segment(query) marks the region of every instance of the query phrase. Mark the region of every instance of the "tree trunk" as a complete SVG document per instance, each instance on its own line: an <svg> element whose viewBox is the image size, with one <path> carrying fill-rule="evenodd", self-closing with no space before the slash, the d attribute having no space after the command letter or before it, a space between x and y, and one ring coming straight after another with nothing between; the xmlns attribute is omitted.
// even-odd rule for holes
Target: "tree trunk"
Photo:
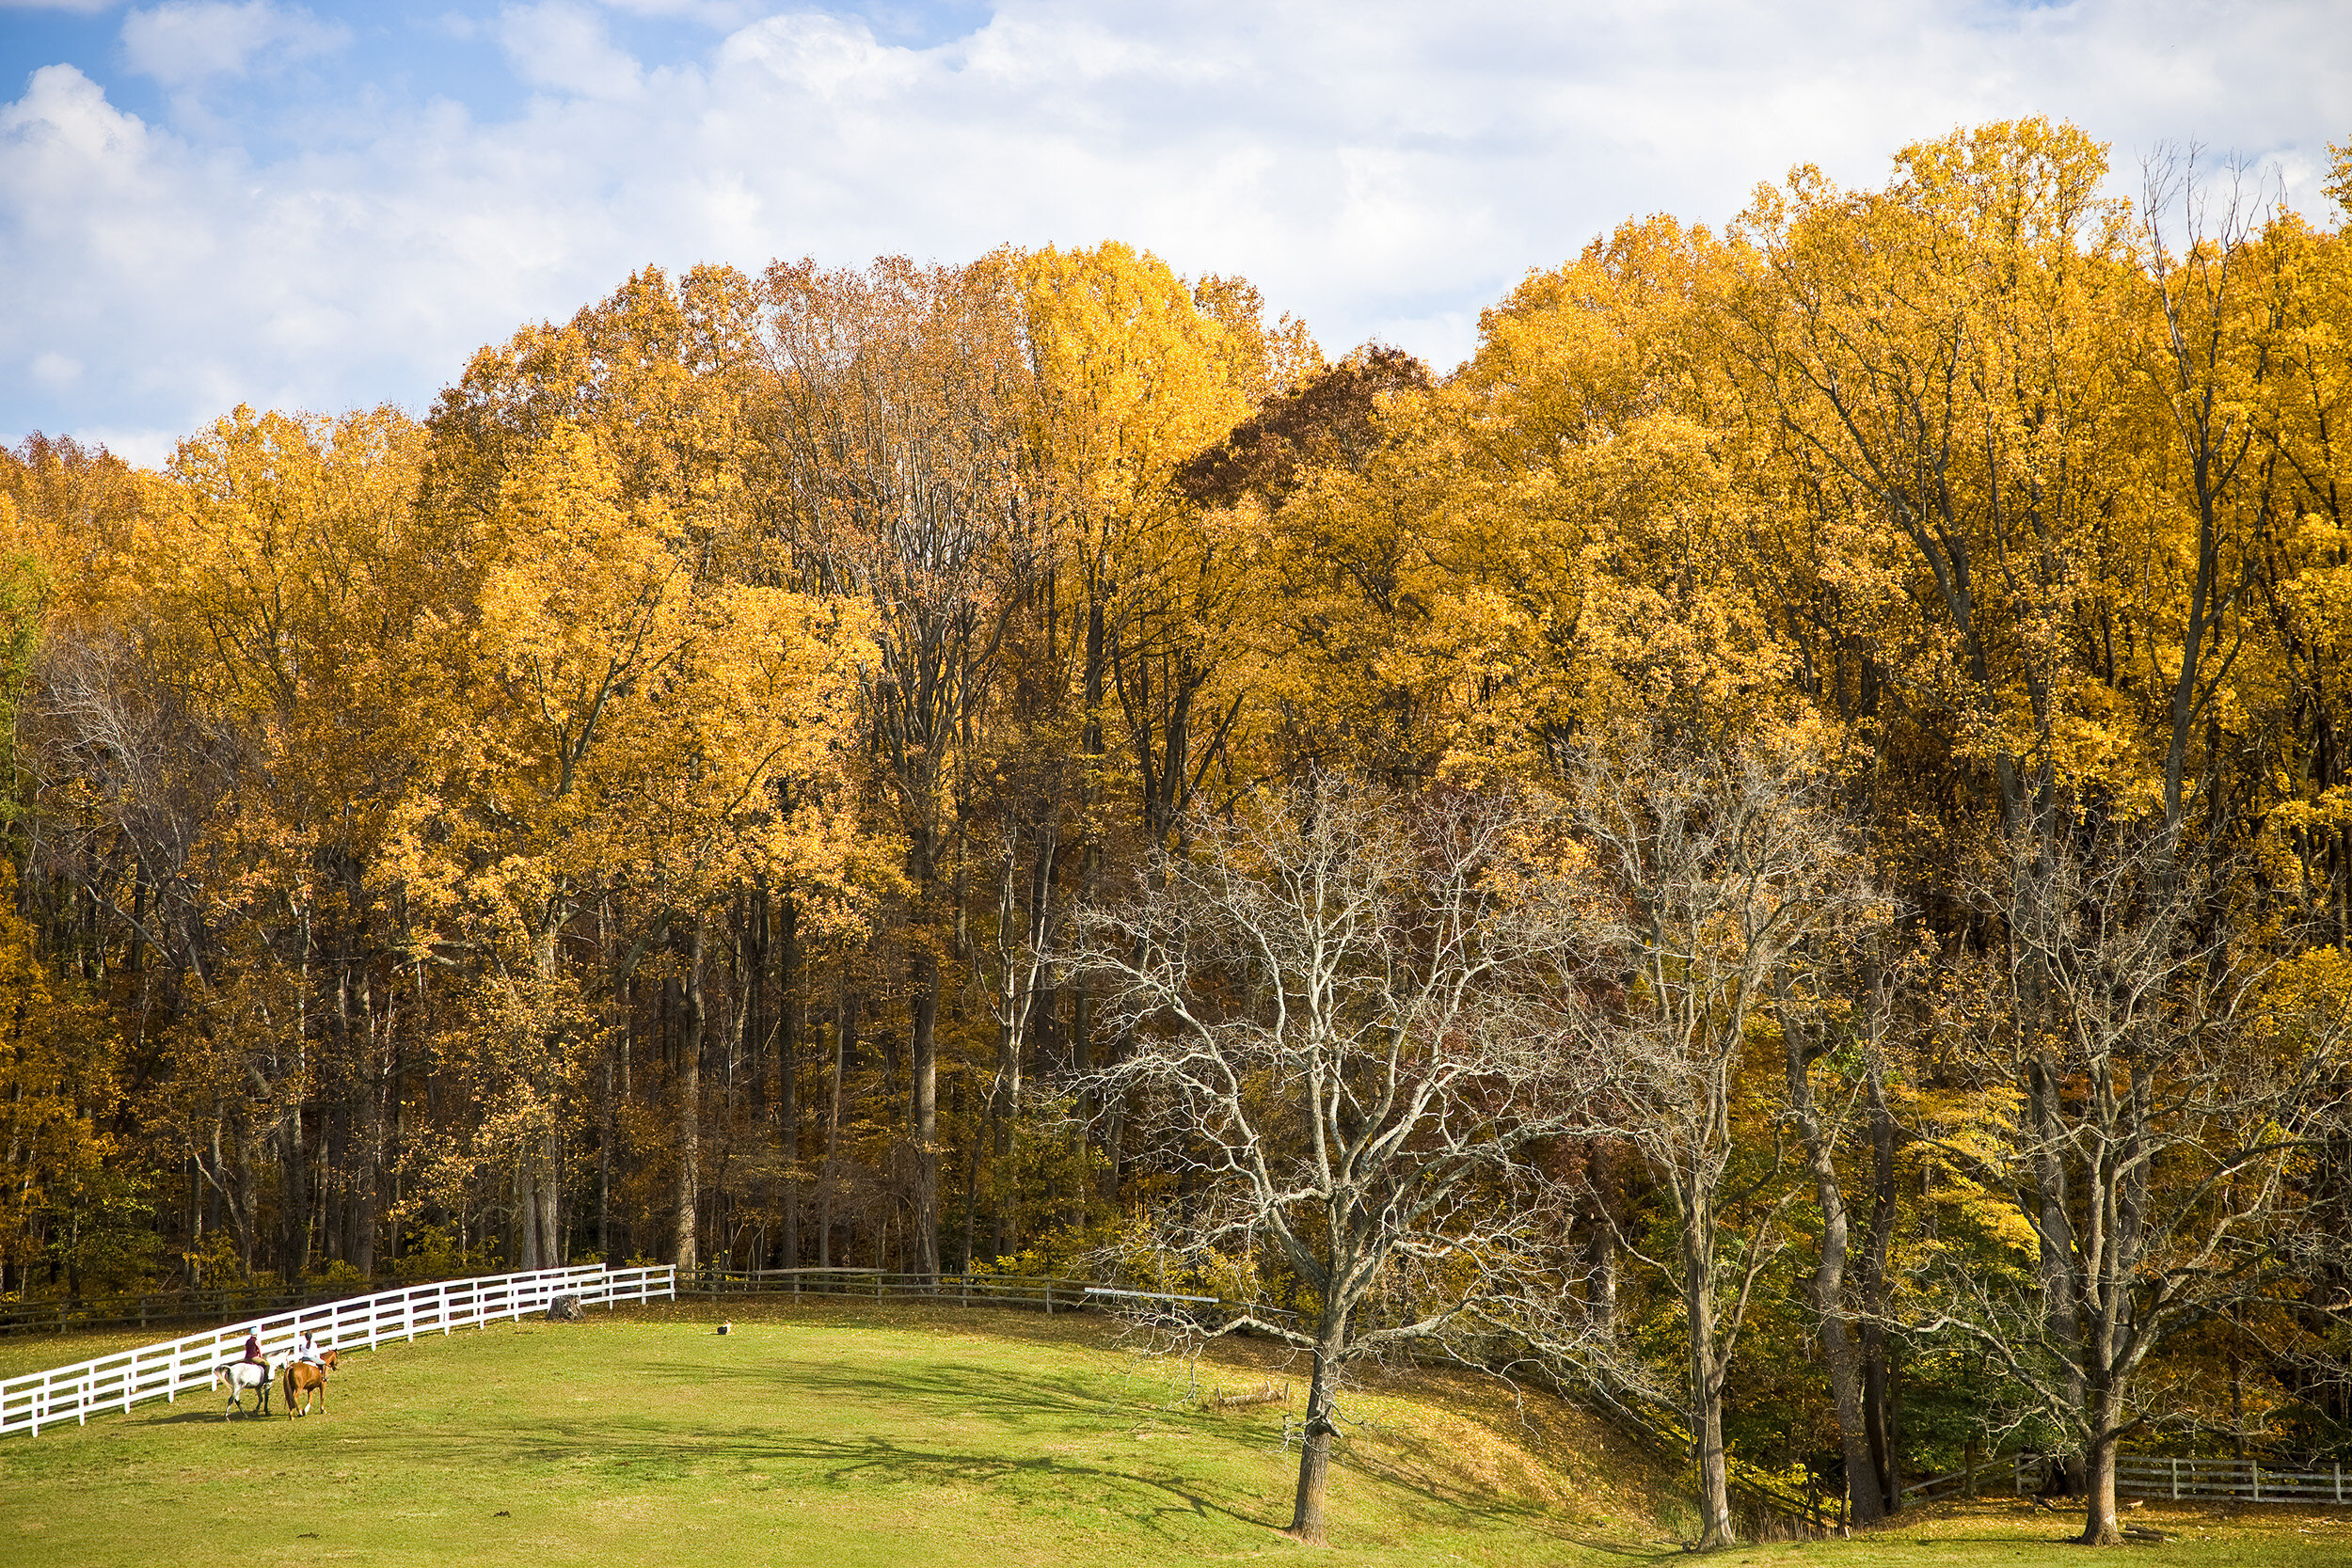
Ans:
<svg viewBox="0 0 2352 1568"><path fill-rule="evenodd" d="M2116 1545L2122 1543L2115 1494L2117 1444L2105 1400L2093 1418L2103 1430L2089 1442L2084 1459L2084 1486L2087 1502L2086 1525L2080 1542L2091 1545Z"/></svg>
<svg viewBox="0 0 2352 1568"><path fill-rule="evenodd" d="M1885 1096L1883 1074L1874 1064L1869 1079L1872 1180L1871 1220L1862 1263L1861 1300L1863 1322L1860 1346L1866 1426L1873 1475L1886 1515L1900 1511L1901 1498L1896 1431L1895 1385L1884 1325L1891 1310L1889 1271L1891 1245L1899 1213L1895 1160L1898 1128Z"/></svg>
<svg viewBox="0 0 2352 1568"><path fill-rule="evenodd" d="M818 1267L832 1267L833 1221L843 1101L843 1082L848 1055L853 1047L857 1003L845 981L842 987L834 1033L834 1050L830 1073L825 1159L819 1175L818 1212Z"/></svg>
<svg viewBox="0 0 2352 1568"><path fill-rule="evenodd" d="M1084 1079L1092 1070L1091 1034L1093 1019L1092 998L1084 985L1073 980L1069 990L1071 1014L1070 1056L1073 1074ZM1066 1221L1072 1230L1084 1228L1089 1206L1086 1182L1082 1180L1073 1183ZM1078 1150L1082 1155L1090 1140L1090 1129L1095 1109L1094 1094L1089 1090L1079 1094Z"/></svg>
<svg viewBox="0 0 2352 1568"><path fill-rule="evenodd" d="M393 1005L388 990L379 1004L375 985L363 978L358 1002L364 1051L360 1088L362 1110L358 1171L356 1176L351 1257L355 1268L363 1275L373 1276L377 1241L384 1207L384 1173L387 1167L387 1098L391 1092Z"/></svg>
<svg viewBox="0 0 2352 1568"><path fill-rule="evenodd" d="M522 1273L539 1269L532 1167L527 1154L518 1154L516 1161L511 1189L512 1222L507 1231L512 1243L508 1261L510 1267Z"/></svg>
<svg viewBox="0 0 2352 1568"><path fill-rule="evenodd" d="M1326 1540L1326 1501L1331 1441L1336 1430L1333 1418L1338 1366L1337 1354L1344 1342L1343 1324L1336 1331L1327 1326L1315 1354L1307 1407L1293 1521L1286 1533L1306 1544L1322 1545Z"/></svg>
<svg viewBox="0 0 2352 1568"><path fill-rule="evenodd" d="M1695 1212L1684 1225L1684 1296L1689 1331L1692 1433L1702 1518L1701 1551L1735 1545L1737 1539L1728 1498L1728 1473L1723 1428L1723 1364L1715 1346L1716 1329L1711 1264L1713 1243Z"/></svg>
<svg viewBox="0 0 2352 1568"><path fill-rule="evenodd" d="M707 1006L706 984L707 915L697 913L691 940L685 1025L679 1047L676 1084L678 1100L677 1142L678 1169L675 1205L675 1263L680 1270L691 1270L698 1264L697 1232L700 1069Z"/></svg>
<svg viewBox="0 0 2352 1568"><path fill-rule="evenodd" d="M617 1132L614 1055L626 1047L626 1033L622 1032L622 1039L608 1045L604 1057L601 1127L598 1144L597 1245L600 1258L608 1267L613 1262L611 1213L612 1148Z"/></svg>
<svg viewBox="0 0 2352 1568"><path fill-rule="evenodd" d="M1049 829L1039 831L1028 872L1029 900L1024 927L1027 941L1018 949L1002 939L1021 911L1015 896L1015 842L1008 842L999 890L998 926L1004 967L999 980L995 1073L985 1103L992 1208L991 1257L1005 1257L1013 1250L1012 1204L1018 1180L1013 1162L1013 1132L1021 1096L1025 1036L1036 999L1035 948L1042 942L1045 913L1050 896L1054 835Z"/></svg>
<svg viewBox="0 0 2352 1568"><path fill-rule="evenodd" d="M914 1213L914 1272L934 1283L939 1274L939 1160L937 1094L936 1024L939 987L938 958L918 932L913 979L914 991L912 1003L912 1130L916 1160Z"/></svg>
<svg viewBox="0 0 2352 1568"><path fill-rule="evenodd" d="M562 1152L561 1143L555 1134L549 1133L542 1137L539 1148L539 1174L536 1185L536 1220L542 1268L558 1268L564 1262L560 1215Z"/></svg>
<svg viewBox="0 0 2352 1568"><path fill-rule="evenodd" d="M232 1134L231 1152L234 1164L232 1179L231 1223L236 1233L242 1281L251 1282L258 1239L258 1178L253 1158L254 1139L248 1127L241 1124Z"/></svg>
<svg viewBox="0 0 2352 1568"><path fill-rule="evenodd" d="M963 1140L964 1155L959 1273L968 1275L971 1272L976 1240L979 1148L979 1138L967 1132ZM966 1079L960 1075L954 1082L952 1116L959 1124L967 1128Z"/></svg>
<svg viewBox="0 0 2352 1568"><path fill-rule="evenodd" d="M2064 1154L2067 1145L2064 1113L2060 1101L2060 1072L2056 1061L2045 1054L2028 1063L2028 1104L2035 1134L2033 1165L2039 1212L2037 1226L2042 1302L2056 1342L2074 1348L2083 1342L2076 1305L2082 1298L2082 1283L2074 1255L2074 1232L2069 1214L2069 1181ZM2085 1388L2078 1362L2069 1361L2067 1398L2074 1408L2085 1408ZM2088 1486L2083 1458L2076 1456L2064 1461L2071 1489Z"/></svg>
<svg viewBox="0 0 2352 1568"><path fill-rule="evenodd" d="M801 1265L801 1196L799 1134L798 1054L803 1011L801 1000L796 902L788 895L781 901L781 917L776 934L778 990L776 1112L785 1186L782 1221L782 1256L786 1268Z"/></svg>
<svg viewBox="0 0 2352 1568"><path fill-rule="evenodd" d="M300 1098L293 1098L280 1132L280 1184L283 1208L281 1262L284 1278L290 1283L299 1282L307 1269L309 1234L308 1188L303 1156L304 1122Z"/></svg>
<svg viewBox="0 0 2352 1568"><path fill-rule="evenodd" d="M1810 1079L1810 1036L1791 1020L1783 1020L1783 1034L1790 1108L1812 1175L1821 1224L1820 1248L1810 1286L1846 1472L1846 1489L1852 1522L1868 1526L1884 1516L1884 1501L1866 1429L1860 1363L1845 1310L1845 1273L1851 1229L1829 1136L1820 1122Z"/></svg>

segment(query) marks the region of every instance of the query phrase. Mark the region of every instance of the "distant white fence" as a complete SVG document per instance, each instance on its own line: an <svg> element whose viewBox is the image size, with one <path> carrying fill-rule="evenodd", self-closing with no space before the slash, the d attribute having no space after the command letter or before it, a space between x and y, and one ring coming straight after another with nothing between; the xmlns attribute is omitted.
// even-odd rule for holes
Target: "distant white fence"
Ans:
<svg viewBox="0 0 2352 1568"><path fill-rule="evenodd" d="M2344 1465L2272 1465L2249 1459L2176 1459L2119 1455L2117 1461L2117 1493L2143 1498L2191 1499L2231 1499L2260 1502L2316 1501L2341 1505L2352 1499Z"/></svg>
<svg viewBox="0 0 2352 1568"><path fill-rule="evenodd" d="M209 1386L219 1364L241 1357L246 1335L257 1323L265 1356L276 1361L291 1352L301 1330L310 1328L322 1349L373 1348L384 1341L509 1320L546 1310L557 1297L575 1296L585 1306L674 1298L675 1270L666 1266L624 1269L591 1266L469 1278L402 1288L237 1322L225 1327L0 1382L0 1434L40 1432L42 1427L123 1409L141 1402Z"/></svg>
<svg viewBox="0 0 2352 1568"><path fill-rule="evenodd" d="M2219 1458L2171 1458L2119 1453L2116 1460L2116 1489L2119 1497L2150 1499L2352 1504L2352 1476L2342 1464L2273 1465L2251 1459ZM2048 1481L2051 1461L2042 1454L2020 1454L1983 1461L1973 1470L1929 1478L1902 1489L1905 1501L1940 1499L1982 1488L1988 1482L2024 1496L2040 1492Z"/></svg>

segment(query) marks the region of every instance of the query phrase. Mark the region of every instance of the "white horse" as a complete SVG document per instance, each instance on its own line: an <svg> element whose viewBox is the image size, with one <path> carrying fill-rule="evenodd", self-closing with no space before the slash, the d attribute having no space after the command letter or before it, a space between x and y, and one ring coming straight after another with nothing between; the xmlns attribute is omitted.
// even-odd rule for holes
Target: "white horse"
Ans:
<svg viewBox="0 0 2352 1568"><path fill-rule="evenodd" d="M242 1412L242 1398L245 1390L253 1389L256 1393L255 1414L268 1415L273 1381L281 1364L278 1360L262 1364L241 1361L221 1364L215 1370L215 1388L228 1390L229 1396L224 1414L224 1421L232 1411Z"/></svg>

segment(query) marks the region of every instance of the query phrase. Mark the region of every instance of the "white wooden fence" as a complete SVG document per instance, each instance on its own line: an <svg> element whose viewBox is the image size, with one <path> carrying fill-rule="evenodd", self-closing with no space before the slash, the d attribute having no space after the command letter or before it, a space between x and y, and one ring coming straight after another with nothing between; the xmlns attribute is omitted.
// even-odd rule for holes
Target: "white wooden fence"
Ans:
<svg viewBox="0 0 2352 1568"><path fill-rule="evenodd" d="M2169 1458L2118 1455L2117 1488L2119 1495L2148 1498L2185 1499L2232 1499L2259 1502L2317 1501L2338 1505L2352 1500L2344 1465L2271 1465L2255 1460Z"/></svg>
<svg viewBox="0 0 2352 1568"><path fill-rule="evenodd" d="M275 1362L291 1352L301 1330L310 1328L322 1350L373 1348L382 1342L508 1320L545 1310L559 1296L571 1296L589 1306L674 1298L675 1269L665 1266L626 1269L593 1266L475 1277L414 1286L286 1311L64 1367L0 1381L0 1434L40 1432L41 1427L124 1409L141 1402L209 1386L219 1364L241 1356L246 1335L257 1325L265 1356Z"/></svg>
<svg viewBox="0 0 2352 1568"><path fill-rule="evenodd" d="M2337 1464L2273 1465L2251 1459L2219 1458L2171 1458L2119 1453L2116 1460L2118 1497L2150 1499L2352 1504L2352 1466ZM2048 1479L2051 1460L2039 1454L2020 1454L1983 1461L1972 1474L1963 1470L1927 1479L1902 1489L1906 1502L1948 1497L1988 1483L2025 1496L2040 1492Z"/></svg>

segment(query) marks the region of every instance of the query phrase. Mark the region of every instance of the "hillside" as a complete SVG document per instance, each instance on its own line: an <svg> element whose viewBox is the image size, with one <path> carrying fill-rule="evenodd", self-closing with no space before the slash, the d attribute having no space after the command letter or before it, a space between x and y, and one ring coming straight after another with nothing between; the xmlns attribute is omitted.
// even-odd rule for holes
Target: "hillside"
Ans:
<svg viewBox="0 0 2352 1568"><path fill-rule="evenodd" d="M223 1420L209 1394L0 1446L0 1564L430 1563L518 1559L554 1563L1069 1564L1226 1561L1301 1551L1280 1535L1295 1465L1280 1451L1281 1406L1202 1410L1196 1394L1281 1382L1287 1370L1263 1346L1225 1345L1195 1366L1132 1354L1104 1320L731 1303L735 1333L717 1337L700 1304L597 1316L584 1325L519 1324L380 1348L336 1377L324 1418ZM1582 1563L1674 1557L1678 1507L1660 1478L1580 1410L1464 1375L1412 1373L1357 1387L1343 1405L1347 1429L1333 1483L1333 1563ZM1871 1540L1742 1548L1740 1562L1804 1558L1843 1561L2068 1560L2060 1522L1996 1503L1910 1521ZM2167 1557L2191 1562L2316 1563L2352 1540L2344 1522L2277 1516L2216 1527Z"/></svg>

